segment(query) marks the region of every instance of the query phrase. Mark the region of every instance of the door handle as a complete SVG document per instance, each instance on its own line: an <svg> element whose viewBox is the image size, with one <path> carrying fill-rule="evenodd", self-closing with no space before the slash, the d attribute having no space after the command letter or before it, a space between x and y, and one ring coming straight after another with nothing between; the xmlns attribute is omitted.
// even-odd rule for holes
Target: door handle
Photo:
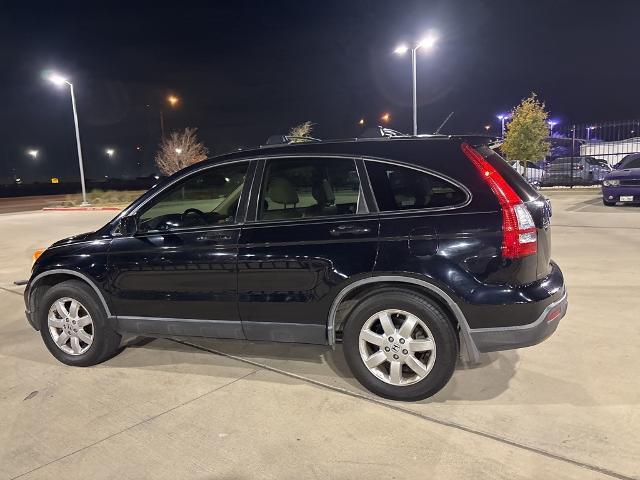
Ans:
<svg viewBox="0 0 640 480"><path fill-rule="evenodd" d="M207 232L197 236L196 240L201 242L206 241L225 241L232 240L232 235L226 232Z"/></svg>
<svg viewBox="0 0 640 480"><path fill-rule="evenodd" d="M356 225L348 224L343 224L333 228L329 231L330 235L334 236L351 235L356 235L367 234L371 232L371 229L367 227L361 227Z"/></svg>

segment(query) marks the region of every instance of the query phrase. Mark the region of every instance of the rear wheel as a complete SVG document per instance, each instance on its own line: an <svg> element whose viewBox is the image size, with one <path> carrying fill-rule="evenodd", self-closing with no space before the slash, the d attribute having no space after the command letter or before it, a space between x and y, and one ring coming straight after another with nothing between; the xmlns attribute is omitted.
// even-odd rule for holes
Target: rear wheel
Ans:
<svg viewBox="0 0 640 480"><path fill-rule="evenodd" d="M405 290L387 290L365 298L353 310L344 329L343 340L345 358L355 377L371 392L388 399L411 401L420 400L433 395L446 385L453 373L458 354L458 343L454 329L446 315L438 305L429 299Z"/></svg>
<svg viewBox="0 0 640 480"><path fill-rule="evenodd" d="M69 280L56 285L47 290L38 302L37 318L40 324L40 332L45 344L53 356L63 363L74 366L90 366L104 361L111 357L119 351L121 336L110 327L105 312L90 287L81 281Z"/></svg>

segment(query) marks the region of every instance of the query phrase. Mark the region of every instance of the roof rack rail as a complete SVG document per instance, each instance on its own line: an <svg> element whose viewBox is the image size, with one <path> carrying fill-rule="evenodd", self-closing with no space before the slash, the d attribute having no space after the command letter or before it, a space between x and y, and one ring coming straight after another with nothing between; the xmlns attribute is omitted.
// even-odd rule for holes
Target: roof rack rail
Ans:
<svg viewBox="0 0 640 480"><path fill-rule="evenodd" d="M392 129L380 126L375 127L370 127L364 130L364 132L356 138L361 139L376 138L391 137L407 137L408 135L402 133Z"/></svg>
<svg viewBox="0 0 640 480"><path fill-rule="evenodd" d="M311 137L292 136L286 135L272 135L268 137L265 145L280 145L293 143L316 142L321 142L322 140L317 138Z"/></svg>

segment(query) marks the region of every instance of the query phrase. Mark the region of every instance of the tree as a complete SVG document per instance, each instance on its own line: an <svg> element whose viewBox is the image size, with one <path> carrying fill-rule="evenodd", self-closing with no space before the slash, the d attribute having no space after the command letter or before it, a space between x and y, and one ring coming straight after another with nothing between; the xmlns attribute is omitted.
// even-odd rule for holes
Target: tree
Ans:
<svg viewBox="0 0 640 480"><path fill-rule="evenodd" d="M163 174L170 175L188 166L206 159L208 156L208 150L202 143L197 140L196 134L197 128L191 128L187 127L182 131L171 132L169 136L162 139L159 150L155 156L155 163Z"/></svg>
<svg viewBox="0 0 640 480"><path fill-rule="evenodd" d="M549 134L547 121L548 115L545 109L545 104L540 102L534 92L529 97L523 100L512 112L512 121L508 124L506 134L501 149L509 161L523 161L526 175L527 162L541 160L548 155L550 148L550 143L546 140Z"/></svg>
<svg viewBox="0 0 640 480"><path fill-rule="evenodd" d="M305 122L291 128L288 134L288 137L294 137L290 139L292 143L304 142L306 137L309 139L315 125L315 124L310 121Z"/></svg>

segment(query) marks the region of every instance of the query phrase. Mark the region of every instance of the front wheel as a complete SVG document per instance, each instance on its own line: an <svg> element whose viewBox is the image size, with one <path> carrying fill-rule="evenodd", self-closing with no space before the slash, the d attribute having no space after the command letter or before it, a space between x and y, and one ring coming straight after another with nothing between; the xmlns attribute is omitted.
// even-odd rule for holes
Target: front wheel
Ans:
<svg viewBox="0 0 640 480"><path fill-rule="evenodd" d="M53 356L61 362L73 366L90 366L106 360L111 357L119 351L121 336L112 329L108 322L106 315L95 294L89 286L83 282L75 280L69 280L56 285L47 290L38 302L37 317L39 321L41 335L46 346Z"/></svg>
<svg viewBox="0 0 640 480"><path fill-rule="evenodd" d="M606 200L603 197L603 205L606 206L615 206L616 202L610 202Z"/></svg>
<svg viewBox="0 0 640 480"><path fill-rule="evenodd" d="M414 401L432 396L444 387L452 376L458 355L458 342L453 326L439 305L427 298L409 291L393 289L375 293L361 301L350 314L343 335L343 347L346 360L356 379L370 391L382 397L395 400Z"/></svg>

